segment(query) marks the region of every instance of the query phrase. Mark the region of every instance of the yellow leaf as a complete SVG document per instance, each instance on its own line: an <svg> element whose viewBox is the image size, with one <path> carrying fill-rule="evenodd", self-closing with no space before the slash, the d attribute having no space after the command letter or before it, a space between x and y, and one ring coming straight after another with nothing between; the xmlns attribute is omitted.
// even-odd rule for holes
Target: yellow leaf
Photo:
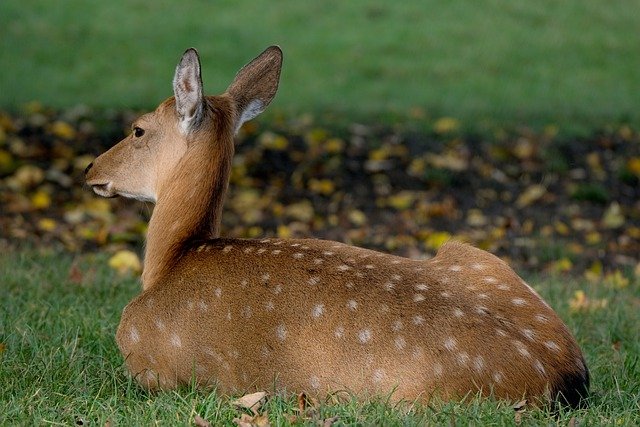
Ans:
<svg viewBox="0 0 640 427"><path fill-rule="evenodd" d="M621 289L625 288L630 284L630 280L626 277L617 269L615 272L607 274L604 279L604 283L608 286L615 289Z"/></svg>
<svg viewBox="0 0 640 427"><path fill-rule="evenodd" d="M585 272L585 278L591 282L595 282L599 281L602 275L603 271L603 266L601 262L599 261L595 261Z"/></svg>
<svg viewBox="0 0 640 427"><path fill-rule="evenodd" d="M430 248L436 250L440 248L443 244L450 240L452 236L447 232L435 232L428 235L425 242L425 245Z"/></svg>
<svg viewBox="0 0 640 427"><path fill-rule="evenodd" d="M640 157L634 157L630 159L629 159L627 163L627 166L630 172L639 177L640 177Z"/></svg>
<svg viewBox="0 0 640 427"><path fill-rule="evenodd" d="M600 233L596 231L593 231L586 234L586 240L587 244L591 245L595 245L600 243L602 239Z"/></svg>
<svg viewBox="0 0 640 427"><path fill-rule="evenodd" d="M48 232L54 231L57 226L57 222L54 219L48 218L43 218L38 221L38 228L43 231Z"/></svg>
<svg viewBox="0 0 640 427"><path fill-rule="evenodd" d="M617 202L613 202L607 209L604 213L602 219L603 225L607 228L613 229L621 227L625 223L625 218L622 212L621 206Z"/></svg>
<svg viewBox="0 0 640 427"><path fill-rule="evenodd" d="M285 150L288 146L288 140L284 136L275 134L271 132L265 132L260 136L259 141L260 145L268 149L279 151Z"/></svg>
<svg viewBox="0 0 640 427"><path fill-rule="evenodd" d="M568 258L564 257L556 261L553 265L553 269L558 272L567 272L571 270L573 266L573 265L572 261Z"/></svg>
<svg viewBox="0 0 640 427"><path fill-rule="evenodd" d="M367 221L367 217L362 211L355 209L351 211L350 211L348 215L349 219L353 224L357 226L361 226L365 224Z"/></svg>
<svg viewBox="0 0 640 427"><path fill-rule="evenodd" d="M67 139L68 140L74 138L76 134L75 129L69 124L65 122L61 121L55 121L51 126L51 131L54 135L63 139Z"/></svg>
<svg viewBox="0 0 640 427"><path fill-rule="evenodd" d="M570 230L568 226L564 223L560 221L559 221L555 223L555 228L557 233L564 236L568 235L570 232Z"/></svg>
<svg viewBox="0 0 640 427"><path fill-rule="evenodd" d="M414 193L407 191L402 191L398 193L389 196L388 201L388 205L394 208L394 209L402 211L411 208L416 198Z"/></svg>
<svg viewBox="0 0 640 427"><path fill-rule="evenodd" d="M17 169L13 176L20 188L25 188L30 186L34 186L40 184L44 179L44 171L36 166L30 165L24 165Z"/></svg>
<svg viewBox="0 0 640 427"><path fill-rule="evenodd" d="M286 225L279 225L277 229L277 234L279 238L281 238L286 239L291 237L291 229Z"/></svg>
<svg viewBox="0 0 640 427"><path fill-rule="evenodd" d="M484 215L480 209L470 209L467 213L467 224L474 227L479 227L487 225L488 219Z"/></svg>
<svg viewBox="0 0 640 427"><path fill-rule="evenodd" d="M571 311L575 312L584 311L594 311L600 309L606 308L608 304L608 299L591 299L586 296L585 292L581 290L576 290L574 296L569 302L569 306Z"/></svg>
<svg viewBox="0 0 640 427"><path fill-rule="evenodd" d="M325 195L329 195L334 192L335 186L332 180L326 179L309 179L309 187L311 191L317 193Z"/></svg>
<svg viewBox="0 0 640 427"><path fill-rule="evenodd" d="M546 189L544 186L537 184L530 186L520 195L516 201L516 207L521 208L528 206L541 198L546 193Z"/></svg>
<svg viewBox="0 0 640 427"><path fill-rule="evenodd" d="M327 139L325 146L326 151L329 153L341 153L344 148L344 141L338 138L332 138L328 140Z"/></svg>
<svg viewBox="0 0 640 427"><path fill-rule="evenodd" d="M115 269L119 274L136 273L140 273L142 270L142 266L139 258L137 254L131 251L127 250L121 250L117 252L109 259L108 264L111 268Z"/></svg>
<svg viewBox="0 0 640 427"><path fill-rule="evenodd" d="M51 198L48 193L41 190L39 190L31 196L31 204L33 208L39 210L48 208L51 204Z"/></svg>
<svg viewBox="0 0 640 427"><path fill-rule="evenodd" d="M303 222L307 222L313 220L314 212L313 205L307 200L289 205L285 208L286 215L292 218Z"/></svg>
<svg viewBox="0 0 640 427"><path fill-rule="evenodd" d="M441 134L452 132L457 130L460 124L458 120L454 118L448 117L442 117L435 121L433 126L436 133Z"/></svg>

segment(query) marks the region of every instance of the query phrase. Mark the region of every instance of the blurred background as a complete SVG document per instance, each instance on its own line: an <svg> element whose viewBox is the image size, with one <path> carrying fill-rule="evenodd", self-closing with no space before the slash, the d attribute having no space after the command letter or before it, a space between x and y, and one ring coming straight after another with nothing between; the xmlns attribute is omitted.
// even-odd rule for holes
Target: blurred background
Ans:
<svg viewBox="0 0 640 427"><path fill-rule="evenodd" d="M4 207L2 241L59 244L72 251L100 247L114 252L130 245L139 248L151 207L129 202L98 199L82 187L84 166L128 133L131 120L171 95L171 81L177 60L188 46L199 48L207 94L223 92L239 68L271 44L280 44L286 56L278 95L264 116L242 128L225 217L225 232L232 236L320 236L417 257L429 256L450 237L466 240L530 268L583 272L636 267L640 250L638 186L640 163L637 128L640 121L640 13L635 0L606 3L595 0L542 1L500 0L450 2L429 0L395 2L369 1L189 1L3 0L0 4L0 172Z"/></svg>
<svg viewBox="0 0 640 427"><path fill-rule="evenodd" d="M15 109L32 100L54 107L85 105L103 107L151 108L170 94L172 71L183 50L192 46L199 49L204 65L204 82L210 94L224 90L237 69L270 44L279 44L285 52L285 65L276 108L291 113L327 111L360 116L396 114L423 117L451 116L468 121L490 120L524 123L602 124L622 120L639 120L640 14L636 0L606 2L595 0L540 1L512 0L463 1L413 0L398 2L355 0L347 2L334 0L306 2L291 0L152 1L128 0L105 2L97 0L29 1L3 0L0 6L0 106Z"/></svg>

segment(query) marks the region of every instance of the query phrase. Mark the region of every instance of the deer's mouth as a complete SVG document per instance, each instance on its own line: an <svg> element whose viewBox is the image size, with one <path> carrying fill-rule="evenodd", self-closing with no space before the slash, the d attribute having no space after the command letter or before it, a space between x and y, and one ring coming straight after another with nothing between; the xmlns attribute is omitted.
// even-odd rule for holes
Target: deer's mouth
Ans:
<svg viewBox="0 0 640 427"><path fill-rule="evenodd" d="M90 184L93 190L97 195L108 198L116 197L117 193L113 190L113 187L111 182L107 182L109 183L99 184Z"/></svg>

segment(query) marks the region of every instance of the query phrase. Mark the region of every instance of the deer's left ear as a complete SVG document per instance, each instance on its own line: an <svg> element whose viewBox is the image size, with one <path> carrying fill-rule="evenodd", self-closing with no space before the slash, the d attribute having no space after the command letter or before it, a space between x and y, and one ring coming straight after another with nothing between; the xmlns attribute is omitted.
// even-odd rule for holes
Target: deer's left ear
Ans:
<svg viewBox="0 0 640 427"><path fill-rule="evenodd" d="M203 104L204 106L200 61L197 51L191 47L183 55L176 69L173 81L173 86L176 103L176 108L180 122L180 126L183 132L187 133L197 126L201 121L203 114Z"/></svg>

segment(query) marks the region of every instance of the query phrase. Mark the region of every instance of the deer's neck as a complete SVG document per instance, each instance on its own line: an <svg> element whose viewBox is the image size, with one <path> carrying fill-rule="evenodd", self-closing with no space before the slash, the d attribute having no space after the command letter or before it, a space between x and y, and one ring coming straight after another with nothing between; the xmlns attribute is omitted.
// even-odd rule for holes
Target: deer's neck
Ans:
<svg viewBox="0 0 640 427"><path fill-rule="evenodd" d="M157 283L175 264L196 240L219 238L223 203L228 185L234 148L233 141L218 139L214 141L199 141L188 150L168 182L159 193L157 202L149 223L142 279L143 288L147 289Z"/></svg>

